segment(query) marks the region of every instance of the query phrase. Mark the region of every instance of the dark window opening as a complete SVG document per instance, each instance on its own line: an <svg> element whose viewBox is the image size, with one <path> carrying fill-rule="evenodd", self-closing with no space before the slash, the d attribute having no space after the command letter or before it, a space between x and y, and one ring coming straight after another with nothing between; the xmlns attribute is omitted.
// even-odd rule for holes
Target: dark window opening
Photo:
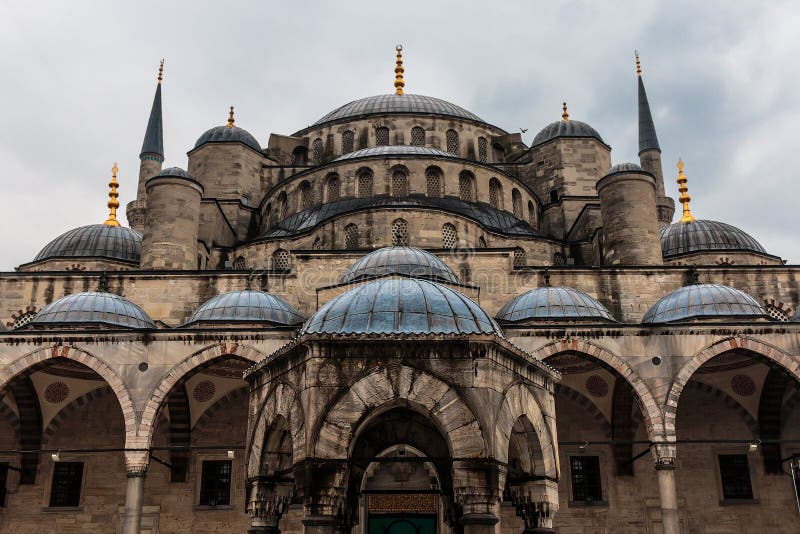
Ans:
<svg viewBox="0 0 800 534"><path fill-rule="evenodd" d="M556 190L552 190L551 192L550 190L550 201L553 202L558 202L558 193Z"/></svg>
<svg viewBox="0 0 800 534"><path fill-rule="evenodd" d="M211 506L230 505L231 461L203 461L202 468L200 499L199 504Z"/></svg>
<svg viewBox="0 0 800 534"><path fill-rule="evenodd" d="M748 458L746 454L723 454L718 456L723 494L723 499L752 499L753 495L748 462Z"/></svg>
<svg viewBox="0 0 800 534"><path fill-rule="evenodd" d="M84 463L82 462L56 462L54 465L49 504L50 507L75 507L79 506Z"/></svg>
<svg viewBox="0 0 800 534"><path fill-rule="evenodd" d="M599 456L573 456L570 458L571 468L571 474L573 501L591 503L593 502L602 501L602 491Z"/></svg>
<svg viewBox="0 0 800 534"><path fill-rule="evenodd" d="M7 486L8 479L9 463L0 463L0 507L6 507Z"/></svg>

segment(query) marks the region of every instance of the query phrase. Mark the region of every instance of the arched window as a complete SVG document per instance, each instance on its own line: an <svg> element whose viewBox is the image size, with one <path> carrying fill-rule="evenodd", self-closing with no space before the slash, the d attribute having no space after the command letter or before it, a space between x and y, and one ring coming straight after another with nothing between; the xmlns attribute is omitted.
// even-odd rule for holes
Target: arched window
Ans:
<svg viewBox="0 0 800 534"><path fill-rule="evenodd" d="M314 205L314 197L312 188L310 182L304 181L299 185L300 195L299 210L306 210L310 208Z"/></svg>
<svg viewBox="0 0 800 534"><path fill-rule="evenodd" d="M307 148L302 146L298 146L293 150L292 154L291 165L307 165L307 156L308 152Z"/></svg>
<svg viewBox="0 0 800 534"><path fill-rule="evenodd" d="M459 177L459 196L462 201L469 202L474 202L474 194L473 187L474 179L470 172L463 171Z"/></svg>
<svg viewBox="0 0 800 534"><path fill-rule="evenodd" d="M355 249L359 248L359 234L357 225L353 224L349 224L344 228L345 240L345 249Z"/></svg>
<svg viewBox="0 0 800 534"><path fill-rule="evenodd" d="M427 190L427 196L437 198L443 197L443 192L442 173L438 168L432 167L426 170Z"/></svg>
<svg viewBox="0 0 800 534"><path fill-rule="evenodd" d="M334 175L329 178L327 182L327 202L333 202L337 201L341 199L341 183L339 177Z"/></svg>
<svg viewBox="0 0 800 534"><path fill-rule="evenodd" d="M361 198L368 198L373 196L373 176L372 171L368 169L364 169L358 173L358 196Z"/></svg>
<svg viewBox="0 0 800 534"><path fill-rule="evenodd" d="M516 187L512 191L512 207L514 216L519 219L523 219L523 206L522 199L520 191Z"/></svg>
<svg viewBox="0 0 800 534"><path fill-rule="evenodd" d="M553 203L558 202L558 193L556 189L550 191L550 201Z"/></svg>
<svg viewBox="0 0 800 534"><path fill-rule="evenodd" d="M289 264L290 256L288 251L284 249L277 249L272 255L272 268L276 270L285 270L289 269Z"/></svg>
<svg viewBox="0 0 800 534"><path fill-rule="evenodd" d="M347 154L353 152L354 146L354 132L349 130L342 133L342 154Z"/></svg>
<svg viewBox="0 0 800 534"><path fill-rule="evenodd" d="M497 209L502 209L502 186L497 178L492 178L489 183L489 204L493 207Z"/></svg>
<svg viewBox="0 0 800 534"><path fill-rule="evenodd" d="M404 171L397 170L393 173L392 180L392 195L397 197L401 197L408 196L409 192L408 178Z"/></svg>
<svg viewBox="0 0 800 534"><path fill-rule="evenodd" d="M459 136L457 132L452 129L448 129L446 133L446 140L447 152L455 155L459 155Z"/></svg>
<svg viewBox="0 0 800 534"><path fill-rule="evenodd" d="M375 129L376 135L376 146L384 146L389 145L389 127L379 127Z"/></svg>
<svg viewBox="0 0 800 534"><path fill-rule="evenodd" d="M493 162L504 162L505 158L505 149L501 145L497 144L493 144L492 148L493 150Z"/></svg>
<svg viewBox="0 0 800 534"><path fill-rule="evenodd" d="M35 311L27 311L15 318L11 328L16 329L20 328L26 325L32 321L35 316L36 318L37 312Z"/></svg>
<svg viewBox="0 0 800 534"><path fill-rule="evenodd" d="M478 137L478 149L479 161L485 163L488 161L488 144L487 139L483 137Z"/></svg>
<svg viewBox="0 0 800 534"><path fill-rule="evenodd" d="M458 237L457 232L455 226L449 223L445 223L442 228L442 242L444 248L453 248L457 245L458 241Z"/></svg>
<svg viewBox="0 0 800 534"><path fill-rule="evenodd" d="M536 212L534 204L531 200L528 203L528 221L531 226L535 226L536 222Z"/></svg>
<svg viewBox="0 0 800 534"><path fill-rule="evenodd" d="M322 163L323 147L323 143L320 138L316 138L312 144L312 159L314 164L318 165Z"/></svg>
<svg viewBox="0 0 800 534"><path fill-rule="evenodd" d="M262 224L266 224L266 229L272 226L274 222L271 203L268 203L264 210L262 214Z"/></svg>
<svg viewBox="0 0 800 534"><path fill-rule="evenodd" d="M392 246L409 246L408 231L408 223L403 219L395 219L392 224Z"/></svg>
<svg viewBox="0 0 800 534"><path fill-rule="evenodd" d="M411 146L425 146L425 131L422 127L416 126L411 129Z"/></svg>
<svg viewBox="0 0 800 534"><path fill-rule="evenodd" d="M483 248L487 248L487 242L484 236L480 236L478 242L478 248L485 249Z"/></svg>
<svg viewBox="0 0 800 534"><path fill-rule="evenodd" d="M513 267L516 268L525 267L527 264L527 256L525 251L521 248L515 248L513 254Z"/></svg>
<svg viewBox="0 0 800 534"><path fill-rule="evenodd" d="M286 218L287 212L287 196L284 190L278 196L276 204L276 222L282 221Z"/></svg>
<svg viewBox="0 0 800 534"><path fill-rule="evenodd" d="M787 313L783 310L778 307L771 304L766 304L765 308L770 317L777 321L785 322L789 321L789 317Z"/></svg>
<svg viewBox="0 0 800 534"><path fill-rule="evenodd" d="M246 270L247 266L245 258L241 256L237 256L233 261L233 269L236 270Z"/></svg>

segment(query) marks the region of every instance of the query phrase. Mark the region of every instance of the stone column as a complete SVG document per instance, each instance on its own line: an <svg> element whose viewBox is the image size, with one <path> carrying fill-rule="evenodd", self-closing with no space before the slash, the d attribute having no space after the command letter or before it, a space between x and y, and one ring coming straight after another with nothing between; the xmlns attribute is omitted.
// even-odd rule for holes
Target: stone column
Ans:
<svg viewBox="0 0 800 534"><path fill-rule="evenodd" d="M675 443L658 443L653 445L652 450L655 460L655 468L657 473L661 510L663 534L680 534L680 528L674 472L675 467L676 447Z"/></svg>
<svg viewBox="0 0 800 534"><path fill-rule="evenodd" d="M505 474L501 472L500 464L488 459L476 459L472 460L461 460L453 462L453 474L454 496L455 501L462 513L460 520L464 534L495 534L495 525L500 521L496 514L501 496L501 479L505 480Z"/></svg>
<svg viewBox="0 0 800 534"><path fill-rule="evenodd" d="M121 530L122 534L140 534L141 528L141 518L143 502L145 476L149 461L149 457L147 451L126 451L125 454L127 477L127 484L124 516L121 518L122 526Z"/></svg>
<svg viewBox="0 0 800 534"><path fill-rule="evenodd" d="M347 508L346 497L348 475L347 460L306 460L294 466L296 489L303 499L305 509L302 521L305 534L336 534L339 529L340 521Z"/></svg>
<svg viewBox="0 0 800 534"><path fill-rule="evenodd" d="M511 499L516 509L517 515L523 519L525 525L524 534L551 534L555 532L553 525L553 517L558 509L558 486L555 480L540 479L514 485L511 492Z"/></svg>
<svg viewBox="0 0 800 534"><path fill-rule="evenodd" d="M292 487L292 482L272 477L261 476L248 479L248 497L246 510L250 517L251 524L247 534L279 534L279 520L288 507L291 501Z"/></svg>

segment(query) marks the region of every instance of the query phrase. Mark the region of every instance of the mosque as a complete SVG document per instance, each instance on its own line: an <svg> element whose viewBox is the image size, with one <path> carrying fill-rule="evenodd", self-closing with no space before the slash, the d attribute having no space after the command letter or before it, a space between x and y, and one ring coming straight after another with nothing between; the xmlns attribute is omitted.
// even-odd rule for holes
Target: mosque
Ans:
<svg viewBox="0 0 800 534"><path fill-rule="evenodd" d="M691 161L666 174L637 54L639 162L618 162L597 129L570 116L567 105L529 141L449 101L405 92L403 57L398 45L393 92L347 102L293 134L254 135L241 127L232 107L226 123L206 130L188 152L188 168L171 167L163 142L162 63L144 138L135 199L126 205L128 228L118 222L119 194L134 196L133 183L112 170L106 222L79 227L52 239L31 261L0 277L0 531L12 533L77 532L158 533L456 534L767 532L800 531L796 478L800 472L800 267L791 266L744 231L723 222L694 218L688 192Z"/></svg>

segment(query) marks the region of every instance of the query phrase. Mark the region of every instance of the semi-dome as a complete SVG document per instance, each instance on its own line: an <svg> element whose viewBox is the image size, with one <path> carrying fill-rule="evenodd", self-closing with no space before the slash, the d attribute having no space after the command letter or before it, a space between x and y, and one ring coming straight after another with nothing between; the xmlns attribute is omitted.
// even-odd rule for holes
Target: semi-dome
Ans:
<svg viewBox="0 0 800 534"><path fill-rule="evenodd" d="M753 237L741 230L728 224L710 220L696 220L689 222L678 222L661 229L660 233L661 237L662 256L667 257L694 252L711 251L743 251L766 254L765 250Z"/></svg>
<svg viewBox="0 0 800 534"><path fill-rule="evenodd" d="M442 157L453 158L458 157L453 154L437 149L427 147L404 145L386 145L366 148L345 154L336 158L335 161L339 161L369 157L384 157L393 156Z"/></svg>
<svg viewBox="0 0 800 534"><path fill-rule="evenodd" d="M427 114L458 118L478 122L484 122L480 117L457 105L438 98L413 94L387 94L368 97L352 101L337 108L323 116L311 126L315 127L326 123L380 114Z"/></svg>
<svg viewBox="0 0 800 534"><path fill-rule="evenodd" d="M449 266L436 256L419 248L404 246L393 246L382 248L371 252L354 263L341 278L341 283L348 283L377 276L397 274L430 279L450 283L458 283L458 278Z"/></svg>
<svg viewBox="0 0 800 534"><path fill-rule="evenodd" d="M142 235L130 228L119 226L111 226L104 224L94 224L73 229L59 236L46 245L35 257L34 262L58 258L105 258L135 263L139 264Z"/></svg>
<svg viewBox="0 0 800 534"><path fill-rule="evenodd" d="M496 317L499 321L512 323L533 320L550 321L555 320L576 320L595 319L603 321L615 321L610 312L598 301L582 291L567 287L540 287L528 291L516 297L508 303L497 313Z"/></svg>
<svg viewBox="0 0 800 534"><path fill-rule="evenodd" d="M639 164L627 162L614 165L610 168L606 174L607 175L624 172L644 172L643 168Z"/></svg>
<svg viewBox="0 0 800 534"><path fill-rule="evenodd" d="M230 292L215 296L204 303L193 313L187 324L199 322L266 322L281 325L297 325L303 323L305 320L296 309L286 302L271 293L254 290L242 290Z"/></svg>
<svg viewBox="0 0 800 534"><path fill-rule="evenodd" d="M102 292L83 292L65 296L46 306L31 321L31 325L50 326L65 324L77 324L98 323L127 328L155 328L155 324L141 308L128 300L118 295Z"/></svg>
<svg viewBox="0 0 800 534"><path fill-rule="evenodd" d="M586 123L572 119L565 121L558 121L550 124L541 130L533 139L532 146L536 146L544 143L556 138L566 137L577 138L594 138L604 144L605 143L599 133L593 127Z"/></svg>
<svg viewBox="0 0 800 534"><path fill-rule="evenodd" d="M719 318L756 317L767 318L769 314L765 310L753 297L742 291L728 286L713 284L698 284L680 288L661 298L644 316L642 323L666 323L686 320L696 318Z"/></svg>
<svg viewBox="0 0 800 534"><path fill-rule="evenodd" d="M464 295L450 288L427 280L408 278L387 278L360 285L334 298L319 309L304 326L300 333L355 334L492 334L503 336L500 327L480 306Z"/></svg>
<svg viewBox="0 0 800 534"><path fill-rule="evenodd" d="M225 125L212 128L203 133L198 139L194 147L195 149L207 143L224 142L239 142L261 153L261 148L255 137L245 130L239 127Z"/></svg>

